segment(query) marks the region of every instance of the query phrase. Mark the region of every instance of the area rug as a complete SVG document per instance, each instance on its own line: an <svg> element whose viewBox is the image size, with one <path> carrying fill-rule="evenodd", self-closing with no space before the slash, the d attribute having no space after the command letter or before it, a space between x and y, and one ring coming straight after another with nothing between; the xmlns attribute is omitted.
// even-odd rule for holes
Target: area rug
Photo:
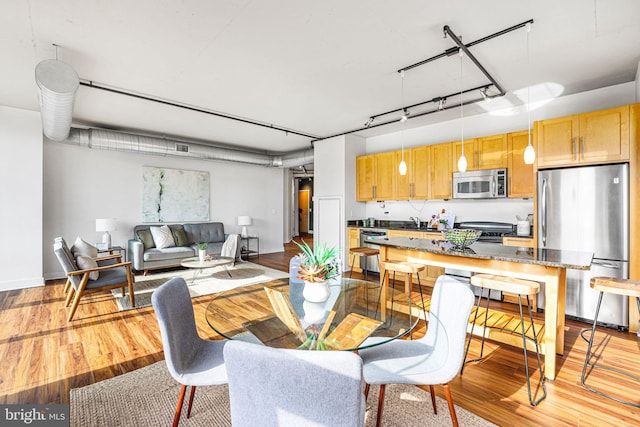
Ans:
<svg viewBox="0 0 640 427"><path fill-rule="evenodd" d="M70 426L77 427L108 426L156 426L169 425L173 418L180 385L169 375L164 360L138 370L87 386L70 390ZM447 404L444 399L437 398L438 415L433 414L429 393L414 386L404 385L389 385L386 392L383 419L383 426L439 426L452 425ZM224 427L231 426L229 407L228 386L218 386L198 387L190 418L186 419L186 403L181 415L180 426L185 427L191 426ZM460 426L491 426L495 425L456 405L456 412ZM377 408L377 386L372 386L368 400L365 426L374 427ZM256 426L260 425L260 421L256 419Z"/></svg>
<svg viewBox="0 0 640 427"><path fill-rule="evenodd" d="M202 270L192 284L196 270L191 269L175 270L143 276L136 276L134 285L135 299L135 309L151 305L151 295L153 291L168 280L175 277L183 277L187 283L191 297L194 297L216 293L236 288L288 277L288 273L248 262L242 262L228 268L231 278L223 267L216 267ZM115 298L120 311L132 309L127 291L122 297L120 289L115 289L111 291Z"/></svg>

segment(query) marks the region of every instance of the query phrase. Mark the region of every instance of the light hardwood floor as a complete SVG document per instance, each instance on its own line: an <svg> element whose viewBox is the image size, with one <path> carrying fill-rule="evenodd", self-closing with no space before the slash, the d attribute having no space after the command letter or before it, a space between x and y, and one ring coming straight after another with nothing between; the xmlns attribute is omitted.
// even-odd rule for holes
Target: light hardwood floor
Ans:
<svg viewBox="0 0 640 427"><path fill-rule="evenodd" d="M113 298L106 292L92 296L81 304L74 320L67 324L61 280L42 287L0 293L0 403L69 403L69 390L123 374L163 359L162 346L154 313L151 307L122 312L118 312ZM565 353L558 362L559 371L555 382L547 382L548 397L535 408L528 404L521 349L489 342L485 349L485 361L467 366L463 376L459 376L450 384L455 403L499 425L520 426L614 426L640 426L640 410L604 398L581 388L580 377L587 345L579 336L580 330L589 325L569 320L566 325ZM608 330L610 337L599 341L598 354L606 344L604 361L640 373L640 340L636 335ZM593 374L592 383L613 390L630 399L640 400L640 383L634 384L609 374ZM293 244L288 244L284 253L264 254L250 261L287 272L290 257L298 252ZM217 338L206 322L204 313L210 297L205 296L193 299L197 324L201 337ZM473 340L471 355L478 355L479 340ZM503 304L502 310L512 309L511 305ZM436 388L437 393L443 398L441 386Z"/></svg>

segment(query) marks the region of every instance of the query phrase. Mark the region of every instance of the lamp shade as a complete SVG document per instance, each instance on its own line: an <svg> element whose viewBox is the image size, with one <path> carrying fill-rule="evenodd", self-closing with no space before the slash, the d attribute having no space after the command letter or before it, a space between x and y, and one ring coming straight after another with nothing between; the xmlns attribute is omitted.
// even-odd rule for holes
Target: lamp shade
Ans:
<svg viewBox="0 0 640 427"><path fill-rule="evenodd" d="M249 216L238 216L237 221L238 221L238 225L243 226L252 225L252 218Z"/></svg>
<svg viewBox="0 0 640 427"><path fill-rule="evenodd" d="M111 231L116 230L116 219L112 218L103 218L101 219L96 219L96 231L101 232L107 232Z"/></svg>
<svg viewBox="0 0 640 427"><path fill-rule="evenodd" d="M63 141L68 137L72 120L75 94L79 85L79 79L74 69L69 65L61 61L49 59L41 62L36 66L35 73L36 82L39 88L41 116L43 125L43 133L49 138L56 141Z"/></svg>
<svg viewBox="0 0 640 427"><path fill-rule="evenodd" d="M247 227L248 226L252 224L252 218L249 216L238 216L237 221L238 221L238 225L242 226L241 235L242 237L246 237L248 236L248 232Z"/></svg>

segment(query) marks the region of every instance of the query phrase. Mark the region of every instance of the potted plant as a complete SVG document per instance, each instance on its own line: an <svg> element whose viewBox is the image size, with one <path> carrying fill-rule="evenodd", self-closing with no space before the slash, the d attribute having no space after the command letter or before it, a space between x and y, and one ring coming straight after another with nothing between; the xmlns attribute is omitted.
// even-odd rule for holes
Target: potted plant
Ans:
<svg viewBox="0 0 640 427"><path fill-rule="evenodd" d="M300 255L300 267L298 278L305 282L305 286L303 290L303 295L306 300L313 302L323 302L327 300L330 294L328 286L328 281L341 276L340 266L340 262L337 256L338 251L334 248L330 248L325 245L314 245L314 250L305 242L300 243L293 241L302 251Z"/></svg>
<svg viewBox="0 0 640 427"><path fill-rule="evenodd" d="M437 229L440 231L445 230L447 225L447 220L445 219L441 219L439 220L438 221L438 225Z"/></svg>
<svg viewBox="0 0 640 427"><path fill-rule="evenodd" d="M206 242L202 242L200 243L196 243L198 250L199 258L200 262L204 262L206 257L206 251L208 247L208 243Z"/></svg>

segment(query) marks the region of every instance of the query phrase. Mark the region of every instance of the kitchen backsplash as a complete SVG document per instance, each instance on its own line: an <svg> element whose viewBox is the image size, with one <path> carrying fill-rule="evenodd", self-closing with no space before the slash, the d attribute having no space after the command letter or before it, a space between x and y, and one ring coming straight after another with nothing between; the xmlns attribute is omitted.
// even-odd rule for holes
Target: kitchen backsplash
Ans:
<svg viewBox="0 0 640 427"><path fill-rule="evenodd" d="M366 217L372 217L378 220L390 220L405 221L412 217L418 217L423 221L428 221L433 214L440 213L443 209L456 215L455 222L466 221L485 221L504 222L516 224L517 220L516 215L523 217L533 213L533 199L504 199L494 200L482 199L480 200L431 200L370 202L366 203ZM347 218L351 220L362 218Z"/></svg>

